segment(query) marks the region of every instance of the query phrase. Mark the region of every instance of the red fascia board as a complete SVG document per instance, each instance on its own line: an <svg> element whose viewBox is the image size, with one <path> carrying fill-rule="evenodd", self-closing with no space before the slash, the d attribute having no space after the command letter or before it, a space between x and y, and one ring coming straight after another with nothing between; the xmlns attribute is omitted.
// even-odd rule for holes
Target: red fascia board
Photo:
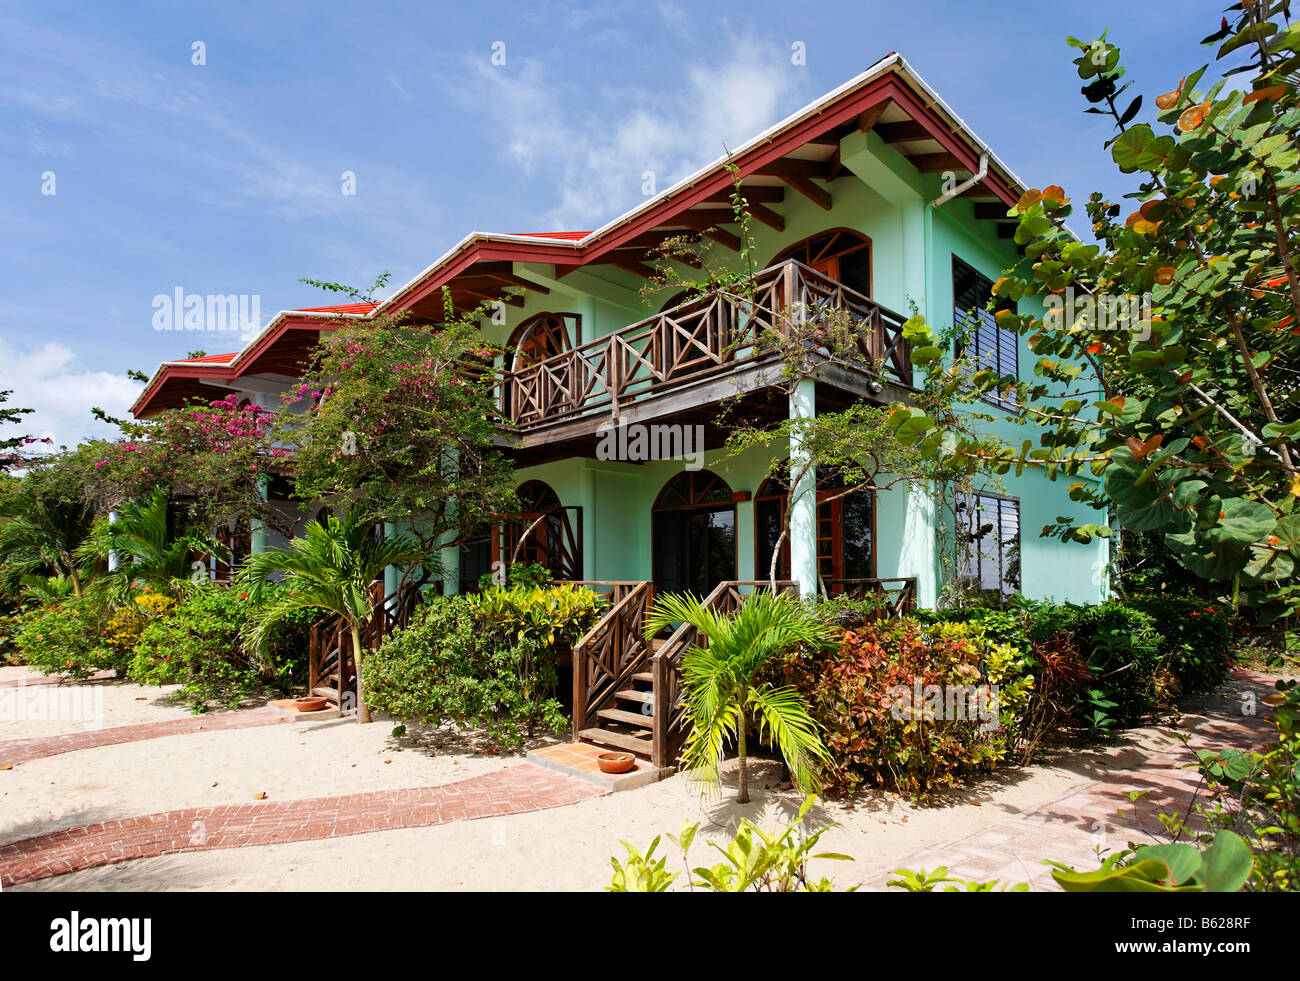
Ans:
<svg viewBox="0 0 1300 981"><path fill-rule="evenodd" d="M580 265L582 252L558 245L511 243L486 240L474 240L461 253L448 261L431 280L413 289L404 296L394 299L396 309L400 310L411 306L438 290L462 273L467 271L480 261L550 262L567 265L576 260Z"/></svg>

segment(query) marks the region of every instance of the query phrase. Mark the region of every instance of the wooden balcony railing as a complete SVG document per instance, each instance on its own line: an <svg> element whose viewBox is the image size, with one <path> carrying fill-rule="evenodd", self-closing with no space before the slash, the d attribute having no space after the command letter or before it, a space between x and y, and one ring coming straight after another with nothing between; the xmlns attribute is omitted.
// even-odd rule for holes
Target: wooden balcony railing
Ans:
<svg viewBox="0 0 1300 981"><path fill-rule="evenodd" d="M861 600L878 598L882 618L898 618L908 615L916 608L916 579L911 577L895 577L891 578L822 578L821 585L831 596L845 596Z"/></svg>
<svg viewBox="0 0 1300 981"><path fill-rule="evenodd" d="M753 303L713 291L615 332L543 360L501 374L500 399L503 418L521 430L599 411L612 414L616 407L682 382L695 381L727 372L743 362L758 363L752 343L766 331L787 334L796 318L805 322L828 310L847 310L856 324L856 346L863 362L910 387L912 366L902 328L903 318L862 295L794 260L785 260L755 275Z"/></svg>

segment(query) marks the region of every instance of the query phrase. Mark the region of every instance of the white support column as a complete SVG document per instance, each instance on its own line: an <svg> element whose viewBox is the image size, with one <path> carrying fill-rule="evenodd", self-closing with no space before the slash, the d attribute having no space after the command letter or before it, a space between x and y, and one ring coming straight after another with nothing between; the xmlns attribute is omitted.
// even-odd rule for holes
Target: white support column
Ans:
<svg viewBox="0 0 1300 981"><path fill-rule="evenodd" d="M459 593L460 581L460 545L450 544L441 549L440 559L443 596L455 595ZM444 471L458 467L459 458L457 450L451 450L443 463ZM448 515L453 522L458 512L457 501L453 498L448 501ZM459 535L457 531L451 530L444 537L445 541L454 542Z"/></svg>
<svg viewBox="0 0 1300 981"><path fill-rule="evenodd" d="M253 555L260 554L267 551L268 546L267 529L265 523L261 518L253 517L250 521L250 550ZM264 503L268 498L268 481L264 475L258 482L258 494Z"/></svg>
<svg viewBox="0 0 1300 981"><path fill-rule="evenodd" d="M107 565L110 572L117 570L120 564L119 557L115 551L111 550L108 552ZM108 515L108 520L110 525L114 524L118 521L119 513L115 510L111 510Z"/></svg>
<svg viewBox="0 0 1300 981"><path fill-rule="evenodd" d="M798 584L800 597L815 597L817 592L816 475L814 467L808 466L810 458L797 431L791 434L789 454L792 478L797 478L791 490L790 517L790 540L791 576ZM790 399L789 411L791 419L815 419L815 381L806 378L798 384Z"/></svg>

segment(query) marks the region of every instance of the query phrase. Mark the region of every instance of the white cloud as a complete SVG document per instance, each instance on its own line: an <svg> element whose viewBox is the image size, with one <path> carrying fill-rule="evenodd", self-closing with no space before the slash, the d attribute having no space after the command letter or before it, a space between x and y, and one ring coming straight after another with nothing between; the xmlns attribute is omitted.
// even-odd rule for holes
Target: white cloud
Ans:
<svg viewBox="0 0 1300 981"><path fill-rule="evenodd" d="M560 200L545 218L555 229L599 226L638 201L645 171L653 172L655 191L662 190L768 127L803 102L800 83L783 50L749 40L733 40L727 50L716 52L707 62L684 65L674 73L683 82L675 89L630 89L580 93L567 91L565 81L554 81L537 62L525 61L518 68L504 69L467 59L467 66L481 84L465 89L477 106L489 106L502 132L502 152L529 176L537 175L556 182ZM582 118L575 118L572 107L582 107Z"/></svg>
<svg viewBox="0 0 1300 981"><path fill-rule="evenodd" d="M0 428L5 435L22 433L38 438L49 437L53 444L33 444L34 449L53 449L62 444L72 446L89 437L112 437L118 435L116 429L93 418L89 412L95 405L115 417L126 417L128 408L142 387L124 375L103 371L86 370L68 346L55 342L22 348L0 337L0 390L12 390L5 407L33 409L17 425Z"/></svg>

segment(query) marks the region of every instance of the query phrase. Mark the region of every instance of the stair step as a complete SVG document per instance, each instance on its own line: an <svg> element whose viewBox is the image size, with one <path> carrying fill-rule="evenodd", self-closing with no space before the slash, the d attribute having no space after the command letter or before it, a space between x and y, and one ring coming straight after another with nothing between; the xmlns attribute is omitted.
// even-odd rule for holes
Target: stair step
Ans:
<svg viewBox="0 0 1300 981"><path fill-rule="evenodd" d="M654 717L638 712L630 712L619 709L599 709L596 714L600 718L648 729L654 725Z"/></svg>
<svg viewBox="0 0 1300 981"><path fill-rule="evenodd" d="M654 676L652 672L636 672L630 676L632 679L649 683L653 683L654 679Z"/></svg>
<svg viewBox="0 0 1300 981"><path fill-rule="evenodd" d="M654 692L634 689L621 690L616 692L616 697L622 699L650 704L654 702Z"/></svg>
<svg viewBox="0 0 1300 981"><path fill-rule="evenodd" d="M339 693L337 689L322 686L313 689L311 693L312 695L325 698L336 705L339 701Z"/></svg>
<svg viewBox="0 0 1300 981"><path fill-rule="evenodd" d="M580 729L579 736L587 741L611 746L648 757L653 755L653 744L652 740L599 728Z"/></svg>
<svg viewBox="0 0 1300 981"><path fill-rule="evenodd" d="M658 652L664 645L667 642L667 638L657 637L651 639L649 643L650 649L654 652Z"/></svg>

